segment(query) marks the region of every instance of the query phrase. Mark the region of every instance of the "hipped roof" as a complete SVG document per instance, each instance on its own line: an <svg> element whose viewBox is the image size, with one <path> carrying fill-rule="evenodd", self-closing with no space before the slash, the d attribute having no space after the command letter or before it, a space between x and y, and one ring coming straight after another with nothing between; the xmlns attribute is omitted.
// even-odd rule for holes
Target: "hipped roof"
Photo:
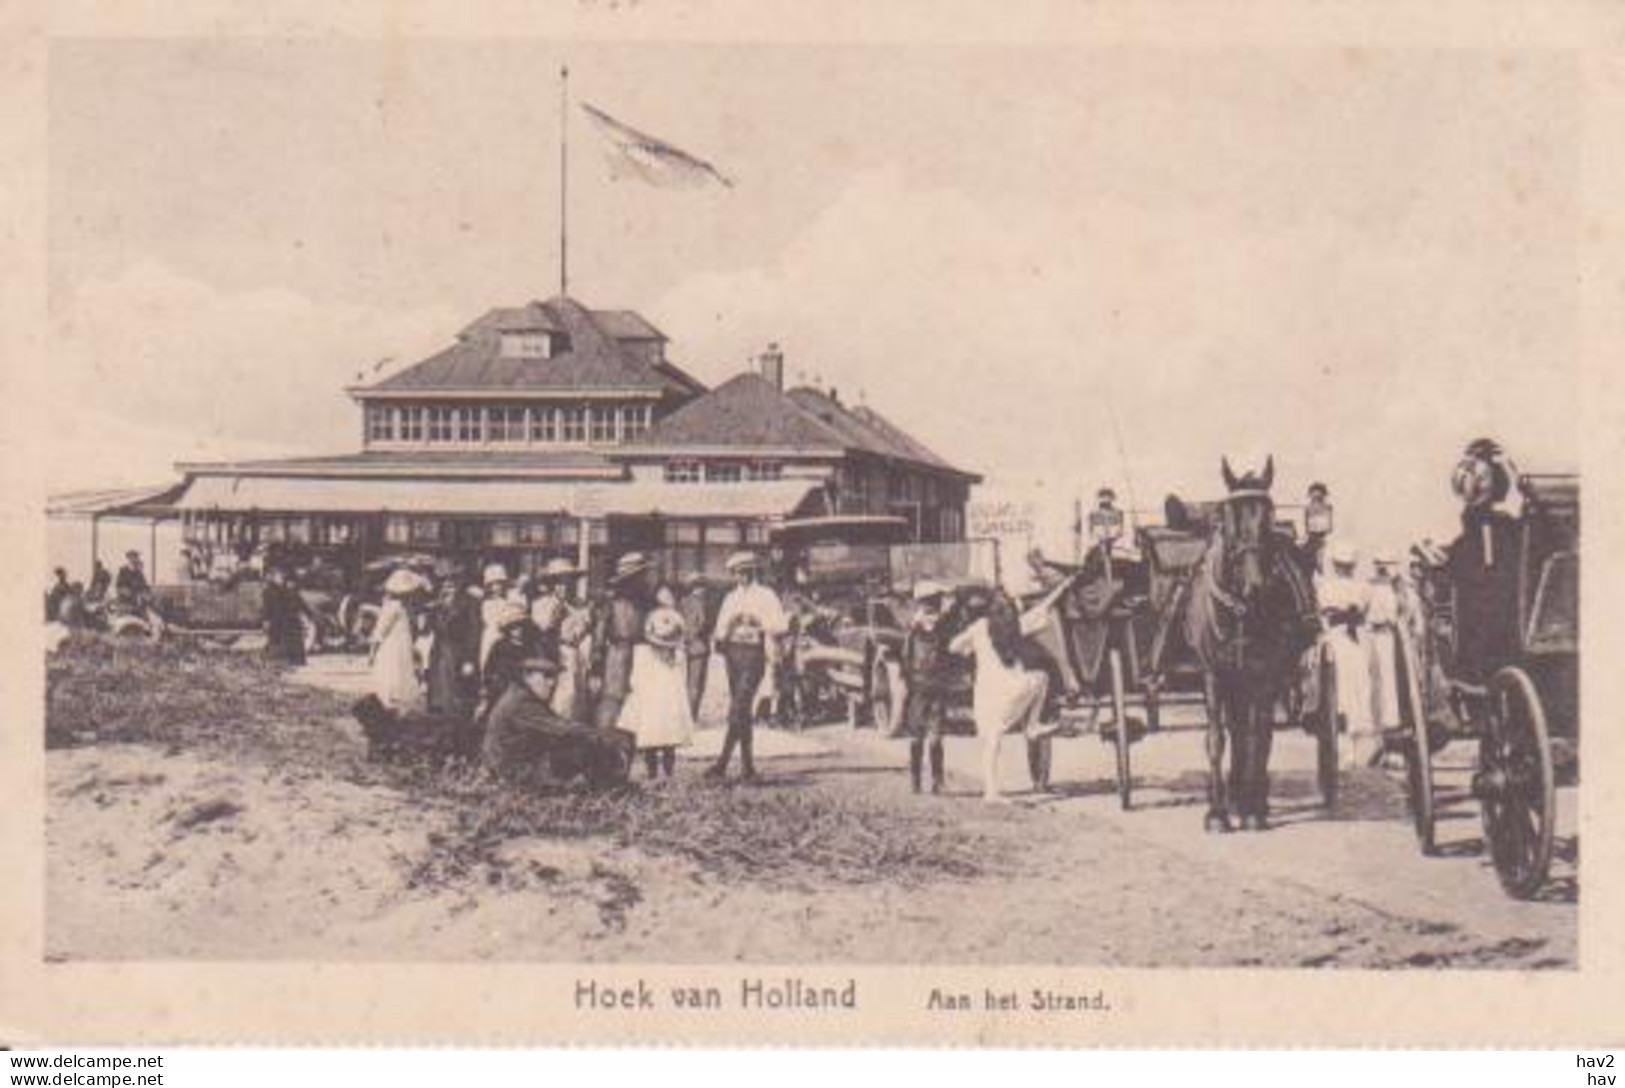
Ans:
<svg viewBox="0 0 1625 1088"><path fill-rule="evenodd" d="M826 393L805 387L784 391L757 373L743 372L666 417L626 448L753 448L838 453L859 452L976 480L980 477L953 466L871 408L845 406Z"/></svg>
<svg viewBox="0 0 1625 1088"><path fill-rule="evenodd" d="M673 364L651 360L640 345L664 342L666 337L639 315L625 310L595 311L566 296L557 296L545 301L533 301L523 306L494 308L464 328L452 346L376 383L351 389L362 400L370 394L451 391L644 391L655 394L691 395L705 391L703 385ZM546 331L567 337L568 349L544 360L501 356L501 332Z"/></svg>

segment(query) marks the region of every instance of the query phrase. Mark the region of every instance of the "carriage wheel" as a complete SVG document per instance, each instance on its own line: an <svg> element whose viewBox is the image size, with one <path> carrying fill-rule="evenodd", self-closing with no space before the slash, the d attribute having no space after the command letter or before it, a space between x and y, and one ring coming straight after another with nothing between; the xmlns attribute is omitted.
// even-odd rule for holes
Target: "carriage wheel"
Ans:
<svg viewBox="0 0 1625 1088"><path fill-rule="evenodd" d="M1339 784L1338 751L1338 694L1336 669L1329 653L1323 653L1320 662L1319 705L1317 712L1317 784L1325 807L1332 808L1336 805Z"/></svg>
<svg viewBox="0 0 1625 1088"><path fill-rule="evenodd" d="M1109 654L1112 699L1113 703L1117 782L1121 808L1126 811L1131 807L1132 781L1130 753L1131 737L1127 713L1127 702L1121 653L1114 647Z"/></svg>
<svg viewBox="0 0 1625 1088"><path fill-rule="evenodd" d="M1501 884L1508 894L1519 899L1532 897L1545 882L1549 869L1555 826L1555 784L1551 743L1543 706L1531 680L1520 668L1508 667L1495 674L1490 683L1474 791L1480 801L1485 838Z"/></svg>
<svg viewBox="0 0 1625 1088"><path fill-rule="evenodd" d="M1406 714L1410 720L1410 732L1404 743L1404 755L1406 760L1408 796L1414 827L1422 853L1430 857L1435 851L1435 799L1433 789L1432 757L1435 747L1431 742L1429 725L1420 694L1416 656L1405 628L1401 625L1398 638L1401 664L1404 671L1404 691L1406 698Z"/></svg>
<svg viewBox="0 0 1625 1088"><path fill-rule="evenodd" d="M1435 851L1435 805L1433 789L1432 752L1429 743L1427 720L1423 714L1412 714L1411 733L1405 745L1409 800L1414 827L1422 853L1431 856Z"/></svg>

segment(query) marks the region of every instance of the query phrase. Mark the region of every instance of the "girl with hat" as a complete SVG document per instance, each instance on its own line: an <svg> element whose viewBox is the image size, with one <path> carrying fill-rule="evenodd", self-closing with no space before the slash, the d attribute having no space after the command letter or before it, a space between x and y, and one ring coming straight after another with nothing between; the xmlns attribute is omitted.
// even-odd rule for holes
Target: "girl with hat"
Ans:
<svg viewBox="0 0 1625 1088"><path fill-rule="evenodd" d="M410 600L425 587L421 578L403 567L390 573L383 586L385 598L372 634L372 677L374 693L385 706L399 714L422 711L422 695L417 676L414 653L414 627Z"/></svg>
<svg viewBox="0 0 1625 1088"><path fill-rule="evenodd" d="M690 743L695 725L688 703L685 662L682 652L685 634L684 618L675 610L662 607L651 612L645 626L643 643L635 647L628 695L622 707L618 727L635 735L637 750L643 754L648 777L653 781L662 771L669 779L675 771L676 748Z"/></svg>

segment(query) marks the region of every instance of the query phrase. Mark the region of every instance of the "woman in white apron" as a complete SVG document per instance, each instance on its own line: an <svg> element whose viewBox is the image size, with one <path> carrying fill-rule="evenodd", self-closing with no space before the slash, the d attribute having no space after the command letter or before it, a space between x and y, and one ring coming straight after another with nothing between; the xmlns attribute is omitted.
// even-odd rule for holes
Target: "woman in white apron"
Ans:
<svg viewBox="0 0 1625 1088"><path fill-rule="evenodd" d="M1004 733L1019 731L1036 740L1049 731L1038 722L1048 688L1048 676L1040 671L1024 669L1016 655L1014 642L1029 633L1016 615L1013 603L999 593L986 614L973 622L950 642L950 652L974 658L973 713L977 735L982 744L983 798L989 804L1004 801L997 780L998 753Z"/></svg>
<svg viewBox="0 0 1625 1088"><path fill-rule="evenodd" d="M1398 626L1400 621L1398 598L1392 574L1397 565L1393 559L1383 558L1373 560L1375 569L1369 591L1369 605L1367 616L1370 633L1372 696L1374 724L1379 731L1402 725L1399 692L1397 661Z"/></svg>
<svg viewBox="0 0 1625 1088"><path fill-rule="evenodd" d="M1370 600L1369 585L1355 577L1359 554L1347 543L1337 543L1328 551L1332 572L1318 579L1317 597L1324 627L1323 639L1335 670L1338 718L1349 740L1339 745L1345 769L1359 765L1363 756L1368 756L1373 737L1380 743L1373 715L1371 672L1367 618Z"/></svg>

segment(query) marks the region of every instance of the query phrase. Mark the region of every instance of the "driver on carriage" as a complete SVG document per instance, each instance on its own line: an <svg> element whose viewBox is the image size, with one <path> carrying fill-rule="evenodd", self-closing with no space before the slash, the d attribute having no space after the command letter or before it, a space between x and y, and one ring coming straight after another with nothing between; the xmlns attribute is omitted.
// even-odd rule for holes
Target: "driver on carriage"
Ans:
<svg viewBox="0 0 1625 1088"><path fill-rule="evenodd" d="M1453 474L1452 487L1462 504L1462 533L1447 549L1446 570L1456 589L1457 665L1464 679L1478 681L1518 655L1517 519L1504 508L1518 472L1501 446L1487 437L1470 442Z"/></svg>

